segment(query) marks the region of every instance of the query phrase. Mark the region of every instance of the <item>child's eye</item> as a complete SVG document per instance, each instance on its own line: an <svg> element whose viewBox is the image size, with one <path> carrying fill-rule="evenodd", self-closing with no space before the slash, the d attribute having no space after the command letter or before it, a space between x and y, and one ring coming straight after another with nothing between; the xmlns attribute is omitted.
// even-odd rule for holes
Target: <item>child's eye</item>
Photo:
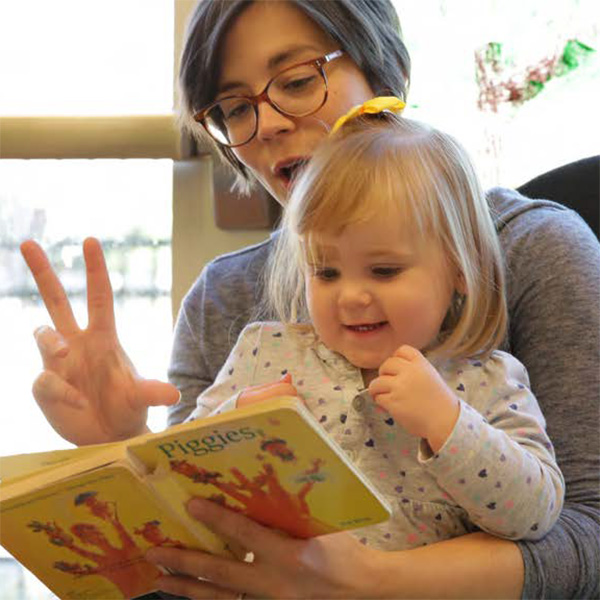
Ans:
<svg viewBox="0 0 600 600"><path fill-rule="evenodd" d="M339 271L336 269L328 267L315 267L313 271L314 276L324 281L332 281L336 279L339 275Z"/></svg>
<svg viewBox="0 0 600 600"><path fill-rule="evenodd" d="M386 279L387 278L392 278L398 275L402 272L402 268L398 266L376 266L371 268L372 274L378 278Z"/></svg>

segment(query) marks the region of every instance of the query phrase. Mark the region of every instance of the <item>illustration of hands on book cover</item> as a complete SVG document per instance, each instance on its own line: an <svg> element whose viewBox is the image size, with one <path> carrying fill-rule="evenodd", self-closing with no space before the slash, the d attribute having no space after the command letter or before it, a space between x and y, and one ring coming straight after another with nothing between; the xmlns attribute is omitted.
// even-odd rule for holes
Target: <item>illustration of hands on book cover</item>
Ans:
<svg viewBox="0 0 600 600"><path fill-rule="evenodd" d="M230 554L228 546L187 514L184 504L192 496L206 497L259 522L303 538L374 524L389 519L389 508L371 484L349 462L308 411L295 400L282 398L171 428L162 433L146 435L122 443L129 461L103 461L100 449L94 468L90 467L89 449L81 463L85 471L78 470L77 460L65 461L62 450L58 464L43 476L44 485L35 485L43 469L32 472L28 492L11 493L10 478L0 484L0 543L62 599L131 598L156 589L155 581L160 572L142 558L147 549L153 546L202 549L213 553ZM16 476L13 488L22 490L27 477ZM74 458L82 449L73 449Z"/></svg>

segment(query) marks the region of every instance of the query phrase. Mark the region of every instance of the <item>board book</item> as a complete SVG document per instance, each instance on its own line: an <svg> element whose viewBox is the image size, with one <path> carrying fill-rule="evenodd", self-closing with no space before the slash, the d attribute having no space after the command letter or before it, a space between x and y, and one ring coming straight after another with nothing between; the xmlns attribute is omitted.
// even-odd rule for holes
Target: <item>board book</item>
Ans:
<svg viewBox="0 0 600 600"><path fill-rule="evenodd" d="M226 543L188 515L184 505L191 496L204 496L262 523L303 538L371 525L388 519L391 511L382 496L351 462L301 402L292 397L282 397L121 442L50 452L0 458L0 544L62 599L83 599L132 598L156 590L155 579L162 573L143 558L147 548L161 546L201 549L215 554L232 555Z"/></svg>

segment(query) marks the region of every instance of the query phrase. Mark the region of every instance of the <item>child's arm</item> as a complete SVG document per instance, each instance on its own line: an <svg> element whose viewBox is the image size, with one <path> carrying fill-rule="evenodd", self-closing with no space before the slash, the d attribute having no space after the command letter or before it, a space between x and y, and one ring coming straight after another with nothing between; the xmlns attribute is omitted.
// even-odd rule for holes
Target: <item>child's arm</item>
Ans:
<svg viewBox="0 0 600 600"><path fill-rule="evenodd" d="M263 325L259 323L254 323L246 326L240 335L235 345L213 384L197 397L197 407L187 420L197 419L218 414L257 402L284 395L298 396L297 391L291 382L291 375L287 374L278 381L261 382L257 381L257 364L259 360L261 347L265 339L263 335Z"/></svg>
<svg viewBox="0 0 600 600"><path fill-rule="evenodd" d="M539 539L547 533L559 516L564 496L564 480L555 461L551 443L545 432L545 421L535 398L529 389L526 371L518 361L508 354L497 352L487 361L457 361L455 368L442 374L416 349L404 345L380 367L380 376L371 382L369 390L376 403L386 409L409 433L422 438L419 460L455 502L467 511L473 523L492 534L511 539Z"/></svg>
<svg viewBox="0 0 600 600"><path fill-rule="evenodd" d="M553 449L545 430L545 421L535 398L529 389L526 371L520 363L510 355L498 352L485 362L474 361L456 380L466 389L458 392L460 399L460 413L452 432L441 449L432 455L423 445L419 460L456 502L467 511L472 522L489 533L510 539L540 539L551 529L560 514L564 495L564 479L555 461Z"/></svg>

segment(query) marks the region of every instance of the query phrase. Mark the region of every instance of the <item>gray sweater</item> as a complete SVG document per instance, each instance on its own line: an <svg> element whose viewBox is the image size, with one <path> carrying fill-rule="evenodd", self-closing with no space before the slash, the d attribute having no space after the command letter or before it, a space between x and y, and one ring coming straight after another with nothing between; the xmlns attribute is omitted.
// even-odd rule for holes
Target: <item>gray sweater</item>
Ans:
<svg viewBox="0 0 600 600"><path fill-rule="evenodd" d="M566 480L565 504L557 525L542 540L518 542L526 565L523 598L594 598L600 595L600 358L600 244L586 224L573 212L548 201L530 201L509 190L496 188L487 193L504 252L510 321L509 332L504 348L519 359L528 370L532 389L546 418L548 434L554 442L557 460ZM245 325L252 320L267 319L272 316L258 314L256 308L261 299L260 278L273 244L271 240L215 259L203 271L184 299L176 327L169 377L182 393L181 402L170 410L169 424L183 421L196 406L196 397L212 383Z"/></svg>

